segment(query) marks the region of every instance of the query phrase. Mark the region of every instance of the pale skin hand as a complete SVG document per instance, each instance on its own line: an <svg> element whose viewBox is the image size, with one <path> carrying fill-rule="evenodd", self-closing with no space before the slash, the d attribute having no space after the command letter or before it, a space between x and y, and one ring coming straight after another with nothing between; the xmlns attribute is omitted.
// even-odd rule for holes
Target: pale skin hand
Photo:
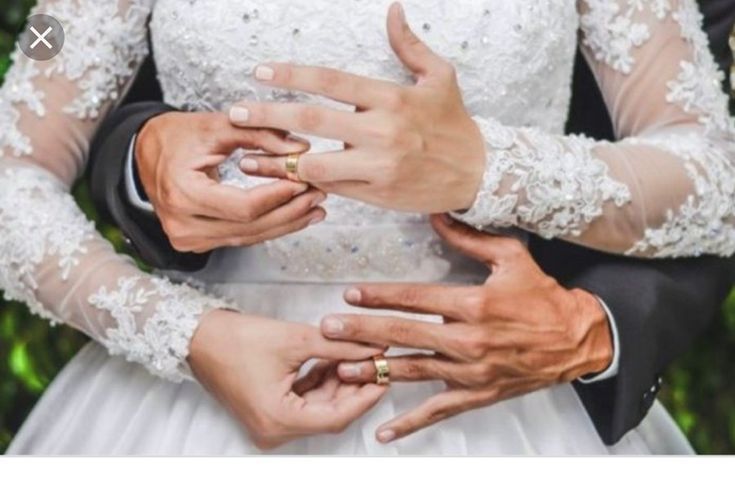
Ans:
<svg viewBox="0 0 735 485"><path fill-rule="evenodd" d="M408 86L358 76L327 68L270 63L259 66L255 72L255 78L269 86L321 95L356 107L355 113L298 103L275 103L239 102L229 113L234 125L247 127L262 126L344 141L345 150L322 154L304 154L298 166L299 178L323 190L391 209L424 213L436 213L468 208L473 202L481 181L486 157L482 135L465 108L453 66L430 50L408 27L400 4L392 4L388 14L387 27L390 44L400 60L415 75L416 84ZM282 178L285 174L285 157L259 157L252 159L243 170Z"/></svg>
<svg viewBox="0 0 735 485"><path fill-rule="evenodd" d="M356 361L365 359L382 352L383 348L348 342L330 341L322 336L318 328L308 325L278 321L221 310L215 310L205 315L192 340L188 361L197 379L244 425L255 445L262 449L271 449L296 439L323 433L338 433L374 406L386 391L385 387L370 383L366 384L346 383L337 378L335 361ZM298 370L311 358L328 359L317 363L307 376L297 380Z"/></svg>
<svg viewBox="0 0 735 485"><path fill-rule="evenodd" d="M148 121L137 137L135 149L136 160L142 184L171 243L177 250L201 253L223 246L247 246L295 232L324 219L326 213L319 206L325 199L324 193L301 183L279 180L247 190L220 184L216 178L216 166L221 163L238 147L273 153L301 152L308 149L308 143L287 137L282 131L254 128L238 128L231 125L225 113L175 113L162 114Z"/></svg>
<svg viewBox="0 0 735 485"><path fill-rule="evenodd" d="M416 408L380 426L376 433L379 441L386 442L403 437L451 416L559 383L572 381L584 375L600 372L609 366L612 358L612 341L606 314L596 297L582 290L564 288L540 269L522 244L514 239L488 235L473 230L444 216L433 216L432 224L439 235L458 250L486 264L493 271L483 286L446 286L422 284L363 284L345 291L345 300L355 306L396 310L444 316L444 325L416 321L411 319L350 314L329 315L322 322L322 332L330 339L418 349L434 352L388 358L392 382L439 380L446 382L446 390L430 398ZM372 361L357 363L341 363L337 371L344 382L357 383L375 382L375 367Z"/></svg>

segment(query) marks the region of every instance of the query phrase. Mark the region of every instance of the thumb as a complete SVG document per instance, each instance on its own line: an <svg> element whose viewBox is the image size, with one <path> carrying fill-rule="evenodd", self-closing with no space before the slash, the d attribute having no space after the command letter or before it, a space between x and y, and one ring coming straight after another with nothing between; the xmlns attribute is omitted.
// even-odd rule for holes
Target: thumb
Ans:
<svg viewBox="0 0 735 485"><path fill-rule="evenodd" d="M406 21L404 9L399 2L394 2L389 9L387 19L387 29L389 42L393 50L404 65L418 77L427 77L443 65L448 65L446 61L433 52L411 29Z"/></svg>
<svg viewBox="0 0 735 485"><path fill-rule="evenodd" d="M492 235L479 231L452 219L447 215L431 215L431 223L436 233L451 246L470 257L493 267L497 266L502 260L516 251L516 246L523 246L520 242L513 238Z"/></svg>

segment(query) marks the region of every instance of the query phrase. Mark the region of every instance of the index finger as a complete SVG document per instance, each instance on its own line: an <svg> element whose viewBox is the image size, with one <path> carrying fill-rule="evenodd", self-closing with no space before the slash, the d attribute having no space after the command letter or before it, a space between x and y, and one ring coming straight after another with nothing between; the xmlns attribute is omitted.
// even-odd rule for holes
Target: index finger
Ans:
<svg viewBox="0 0 735 485"><path fill-rule="evenodd" d="M356 106L360 108L369 108L389 104L399 92L400 86L391 82L373 79L330 68L310 66L304 66L285 63L268 63L257 66L254 73L257 80L271 86L324 96L334 100Z"/></svg>
<svg viewBox="0 0 735 485"><path fill-rule="evenodd" d="M367 384L361 386L352 393L334 398L328 401L314 401L300 398L294 401L296 409L293 410L292 419L297 421L296 425L300 432L308 435L327 432L337 433L371 409L387 391L388 387L375 384Z"/></svg>
<svg viewBox="0 0 735 485"><path fill-rule="evenodd" d="M478 286L455 286L409 283L376 283L353 286L344 292L344 300L351 305L369 308L389 309L422 314L433 314L448 317L453 320L466 320L466 310L475 306L481 295Z"/></svg>
<svg viewBox="0 0 735 485"><path fill-rule="evenodd" d="M353 314L328 315L321 321L321 330L327 338L377 345L377 346L410 348L434 351L453 357L457 355L445 344L451 340L443 325L396 317L383 317Z"/></svg>
<svg viewBox="0 0 735 485"><path fill-rule="evenodd" d="M204 174L197 177L202 185L188 192L189 203L194 207L197 215L232 221L243 222L252 221L286 203L296 196L308 190L308 186L304 184L281 180L247 189L226 185L211 179Z"/></svg>

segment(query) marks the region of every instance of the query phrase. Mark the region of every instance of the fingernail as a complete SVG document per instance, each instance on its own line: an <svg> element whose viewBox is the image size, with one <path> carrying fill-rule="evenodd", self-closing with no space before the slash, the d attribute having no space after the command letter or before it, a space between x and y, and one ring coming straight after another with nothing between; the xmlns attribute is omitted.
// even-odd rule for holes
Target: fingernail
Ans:
<svg viewBox="0 0 735 485"><path fill-rule="evenodd" d="M445 225L450 226L454 224L454 219L450 216L447 214L442 214L442 221L443 221Z"/></svg>
<svg viewBox="0 0 735 485"><path fill-rule="evenodd" d="M231 123L239 124L246 123L249 118L249 111L247 108L240 106L234 106L230 109L229 116Z"/></svg>
<svg viewBox="0 0 735 485"><path fill-rule="evenodd" d="M245 158L240 161L240 169L246 172L254 172L258 170L259 166L257 161L253 159L247 158Z"/></svg>
<svg viewBox="0 0 735 485"><path fill-rule="evenodd" d="M310 143L307 139L291 134L286 135L286 139L290 141L308 146Z"/></svg>
<svg viewBox="0 0 735 485"><path fill-rule="evenodd" d="M382 443L386 443L392 441L396 436L395 432L391 430L384 430L377 433L377 439Z"/></svg>
<svg viewBox="0 0 735 485"><path fill-rule="evenodd" d="M275 75L274 71L271 67L263 65L258 65L255 70L255 78L259 80L268 81L273 80Z"/></svg>
<svg viewBox="0 0 735 485"><path fill-rule="evenodd" d="M344 323L339 319L335 317L326 317L322 322L322 328L325 333L332 336L337 336L342 333L344 327Z"/></svg>
<svg viewBox="0 0 735 485"><path fill-rule="evenodd" d="M339 373L345 377L358 377L360 374L360 366L357 364L341 364L339 367Z"/></svg>
<svg viewBox="0 0 735 485"><path fill-rule="evenodd" d="M344 296L345 301L352 304L356 304L360 303L361 297L362 296L360 290L356 288L350 288L345 291Z"/></svg>
<svg viewBox="0 0 735 485"><path fill-rule="evenodd" d="M302 183L297 183L297 184L294 190L294 195L298 195L303 193L307 191L310 185Z"/></svg>
<svg viewBox="0 0 735 485"><path fill-rule="evenodd" d="M309 221L309 226L314 225L319 223L324 220L325 216L324 212L320 211L312 217Z"/></svg>
<svg viewBox="0 0 735 485"><path fill-rule="evenodd" d="M398 3L397 6L399 17L405 24L406 22L405 12L401 3Z"/></svg>
<svg viewBox="0 0 735 485"><path fill-rule="evenodd" d="M319 193L312 201L310 207L312 208L316 207L326 200L326 195L323 193Z"/></svg>

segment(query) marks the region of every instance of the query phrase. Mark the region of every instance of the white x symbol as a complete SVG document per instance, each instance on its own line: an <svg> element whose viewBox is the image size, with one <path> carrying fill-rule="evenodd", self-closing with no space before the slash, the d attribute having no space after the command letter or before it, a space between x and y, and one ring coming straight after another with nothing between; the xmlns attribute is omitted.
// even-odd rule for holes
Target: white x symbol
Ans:
<svg viewBox="0 0 735 485"><path fill-rule="evenodd" d="M47 48L51 49L53 48L52 44L48 42L45 38L53 29L49 26L43 34L39 33L33 25L30 28L31 32L38 38L31 44L30 48L31 50L35 48L38 44L42 42Z"/></svg>

